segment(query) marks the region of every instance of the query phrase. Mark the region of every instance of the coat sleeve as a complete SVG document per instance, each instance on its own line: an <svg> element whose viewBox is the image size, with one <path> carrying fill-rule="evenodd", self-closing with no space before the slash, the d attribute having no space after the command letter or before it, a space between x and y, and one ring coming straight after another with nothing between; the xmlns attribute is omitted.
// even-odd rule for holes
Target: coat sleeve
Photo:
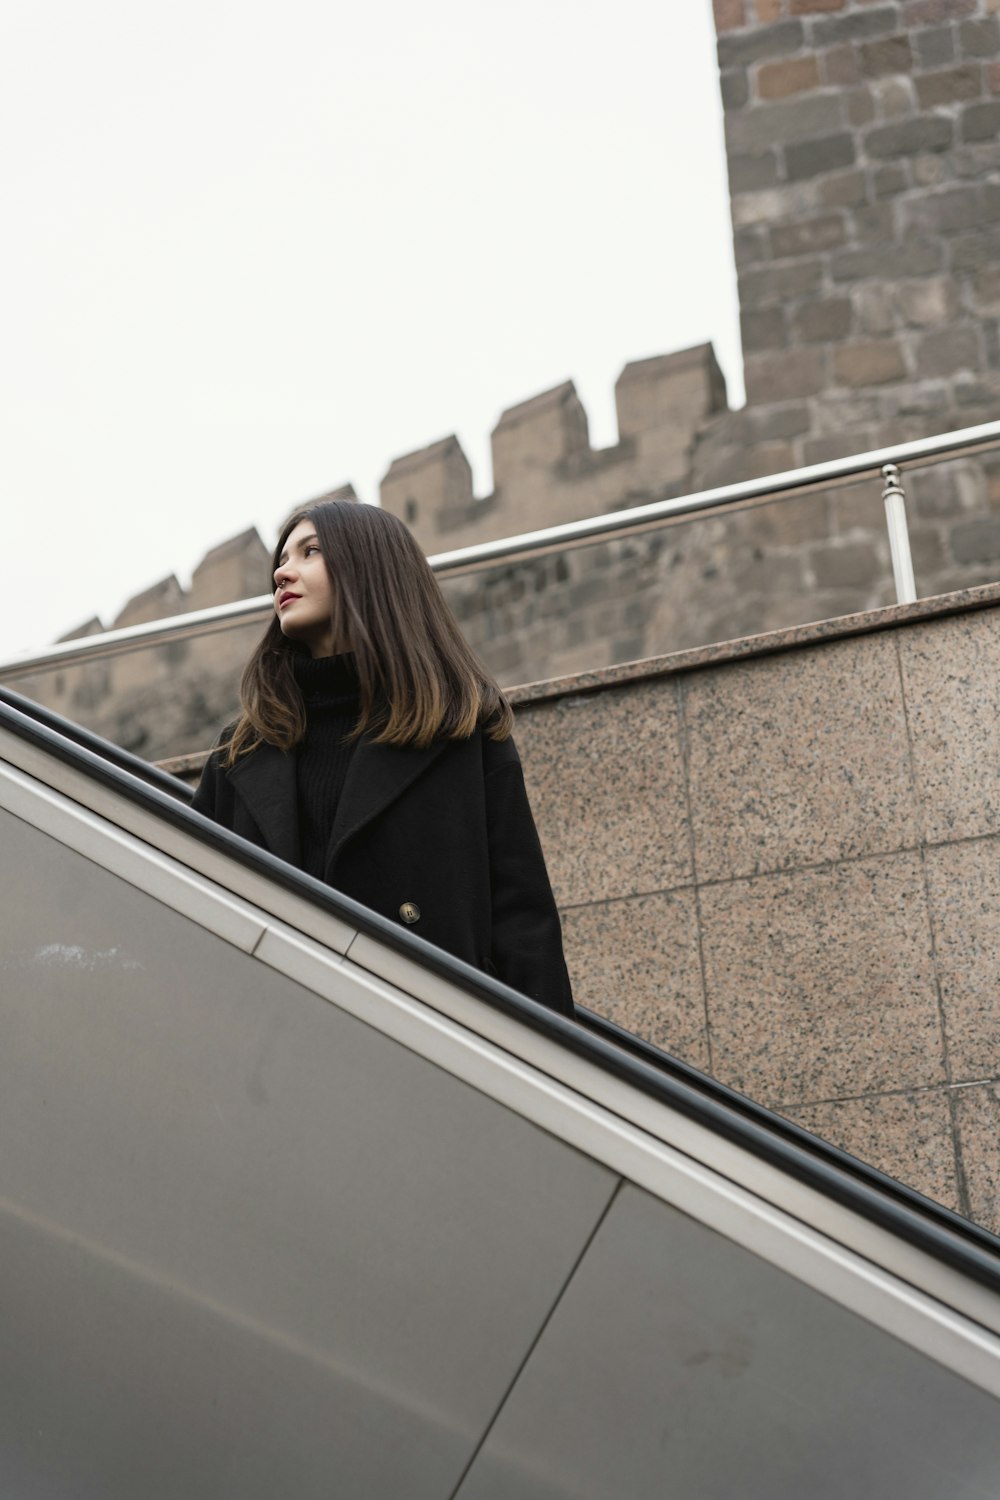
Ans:
<svg viewBox="0 0 1000 1500"><path fill-rule="evenodd" d="M574 1016L571 987L563 952L560 919L546 869L542 849L529 804L520 761L512 741L483 743L492 909L492 963L499 978L514 989L567 1016Z"/></svg>
<svg viewBox="0 0 1000 1500"><path fill-rule="evenodd" d="M220 734L205 764L191 803L192 808L217 823L232 829L233 816L232 794L225 777L219 747L227 742L235 725L228 725Z"/></svg>

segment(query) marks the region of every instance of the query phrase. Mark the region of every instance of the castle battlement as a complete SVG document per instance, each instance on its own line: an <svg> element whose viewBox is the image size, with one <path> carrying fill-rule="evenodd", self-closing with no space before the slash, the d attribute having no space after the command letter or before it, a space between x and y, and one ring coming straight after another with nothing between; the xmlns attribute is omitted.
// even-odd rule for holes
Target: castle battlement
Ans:
<svg viewBox="0 0 1000 1500"><path fill-rule="evenodd" d="M471 545L527 530L539 524L554 525L670 493L687 478L694 439L708 417L727 410L725 382L710 343L626 364L615 386L620 441L606 449L591 448L587 414L571 379L505 409L491 434L494 489L487 497L475 497L470 466L458 439L453 435L393 461L380 488L381 505L403 519L428 553Z"/></svg>

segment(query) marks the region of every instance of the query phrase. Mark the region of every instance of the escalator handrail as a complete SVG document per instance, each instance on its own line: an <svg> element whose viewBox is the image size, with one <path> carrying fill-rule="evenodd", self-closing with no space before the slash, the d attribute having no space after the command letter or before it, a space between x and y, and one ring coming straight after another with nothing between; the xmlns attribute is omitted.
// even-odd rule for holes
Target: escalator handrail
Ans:
<svg viewBox="0 0 1000 1500"><path fill-rule="evenodd" d="M1000 1293L1000 1237L901 1183L583 1007L577 1007L577 1020L571 1020L528 998L197 813L170 787L131 768L136 758L32 704L27 712L11 701L16 695L0 688L0 726L259 875L365 933L587 1061L835 1201L994 1292Z"/></svg>
<svg viewBox="0 0 1000 1500"><path fill-rule="evenodd" d="M4 686L0 686L0 703L5 703L23 714L84 748L93 752L132 775L183 802L190 802L194 791L187 783L134 754L120 747L78 724Z"/></svg>

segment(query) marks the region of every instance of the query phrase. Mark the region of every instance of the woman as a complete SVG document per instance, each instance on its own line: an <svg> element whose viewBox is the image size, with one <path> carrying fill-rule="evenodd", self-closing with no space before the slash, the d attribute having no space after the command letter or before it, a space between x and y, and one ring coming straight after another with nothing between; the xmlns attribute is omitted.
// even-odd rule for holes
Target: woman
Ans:
<svg viewBox="0 0 1000 1500"><path fill-rule="evenodd" d="M513 715L499 688L464 641L426 560L403 523L386 511L351 501L326 501L297 512L284 526L274 553L274 618L242 675L242 715L222 736L204 771L193 805L209 817L532 998L568 1016L574 1013L557 912L511 734Z"/></svg>

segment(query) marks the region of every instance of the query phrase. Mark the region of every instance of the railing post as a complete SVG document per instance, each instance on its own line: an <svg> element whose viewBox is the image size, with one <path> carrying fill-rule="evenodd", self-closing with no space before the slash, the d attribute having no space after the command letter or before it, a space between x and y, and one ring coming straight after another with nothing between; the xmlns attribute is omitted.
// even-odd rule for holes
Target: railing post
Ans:
<svg viewBox="0 0 1000 1500"><path fill-rule="evenodd" d="M905 506L905 496L900 480L900 470L898 464L888 463L881 468L885 483L883 492L897 602L901 604L915 602L917 597L912 564Z"/></svg>

